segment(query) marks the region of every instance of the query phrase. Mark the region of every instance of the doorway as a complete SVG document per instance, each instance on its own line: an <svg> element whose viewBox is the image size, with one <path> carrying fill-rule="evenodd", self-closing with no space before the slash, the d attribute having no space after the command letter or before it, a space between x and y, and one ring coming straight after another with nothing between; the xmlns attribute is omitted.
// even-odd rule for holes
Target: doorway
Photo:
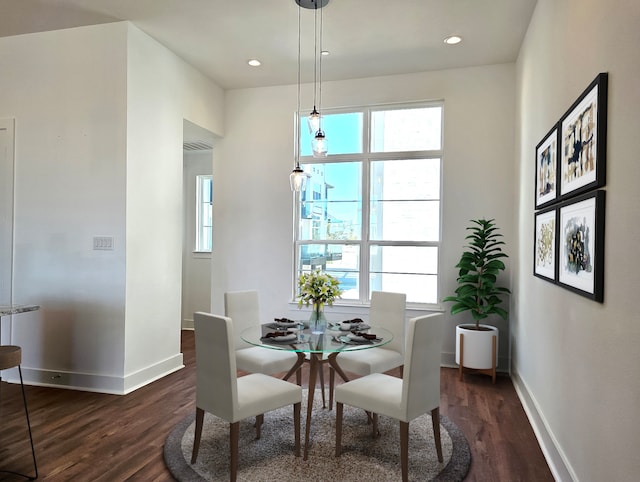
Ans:
<svg viewBox="0 0 640 482"><path fill-rule="evenodd" d="M212 207L213 196L203 196L201 183L202 179L212 175L213 163L214 135L210 132L184 119L183 124L183 235L182 278L182 318L181 325L182 329L193 329L193 313L197 311L209 312L211 308L211 250L207 243L202 242L202 232L212 228L210 223L204 222L204 227L202 221L206 216L199 215L209 202ZM213 233L209 233L209 240Z"/></svg>

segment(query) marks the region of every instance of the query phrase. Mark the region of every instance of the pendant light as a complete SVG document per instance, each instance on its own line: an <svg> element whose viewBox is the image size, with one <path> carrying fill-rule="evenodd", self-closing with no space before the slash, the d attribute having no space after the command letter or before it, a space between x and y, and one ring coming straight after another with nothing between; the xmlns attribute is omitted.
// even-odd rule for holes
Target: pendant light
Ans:
<svg viewBox="0 0 640 482"><path fill-rule="evenodd" d="M294 121L295 128L294 145L294 154L295 166L290 175L290 182L291 190L295 192L300 192L304 190L307 177L303 170L301 169L299 161L299 146L300 128L299 123L300 113L301 65L301 15L300 4L298 4L298 59L297 82L297 108Z"/></svg>
<svg viewBox="0 0 640 482"><path fill-rule="evenodd" d="M314 107L309 119L310 124L314 130L315 134L312 143L312 147L313 157L326 157L328 150L328 143L324 132L322 129L322 116L316 109L315 97L317 92L318 106L321 111L322 95L322 43L323 19L322 8L329 2L327 1L318 7L318 2L314 2L315 7L314 12ZM318 9L320 10L319 44L318 41ZM318 66L316 78L316 65Z"/></svg>
<svg viewBox="0 0 640 482"><path fill-rule="evenodd" d="M299 192L304 190L307 177L299 162L300 152L299 144L300 132L300 109L301 67L301 8L314 9L314 107L309 116L309 130L314 136L312 143L313 157L325 157L328 151L326 137L321 125L321 116L319 111L321 107L321 79L322 53L322 10L320 14L320 31L318 44L318 11L328 4L329 0L294 0L298 6L298 67L297 90L297 107L295 119L295 129L294 152L295 166L290 175L290 183L292 191Z"/></svg>
<svg viewBox="0 0 640 482"><path fill-rule="evenodd" d="M317 6L314 1L313 5L314 7L314 70L313 79L314 85L313 98L313 109L307 119L310 134L314 135L320 129L320 114L316 108L317 102L317 89L318 67L318 52L317 45L318 41L317 16Z"/></svg>

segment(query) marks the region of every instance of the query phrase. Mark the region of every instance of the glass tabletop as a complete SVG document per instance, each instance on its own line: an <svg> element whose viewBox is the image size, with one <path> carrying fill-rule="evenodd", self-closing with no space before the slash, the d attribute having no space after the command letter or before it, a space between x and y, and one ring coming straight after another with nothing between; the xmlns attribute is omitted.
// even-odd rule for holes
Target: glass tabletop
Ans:
<svg viewBox="0 0 640 482"><path fill-rule="evenodd" d="M393 339L393 334L388 330L373 326L363 331L364 333L377 335L375 339L366 339L346 330L340 330L340 323L329 323L323 333L302 324L296 327L283 328L274 323L268 323L244 329L241 333L241 339L253 345L278 350L308 353L328 353L361 350L385 345ZM287 334L280 337L267 337L267 334L275 332Z"/></svg>

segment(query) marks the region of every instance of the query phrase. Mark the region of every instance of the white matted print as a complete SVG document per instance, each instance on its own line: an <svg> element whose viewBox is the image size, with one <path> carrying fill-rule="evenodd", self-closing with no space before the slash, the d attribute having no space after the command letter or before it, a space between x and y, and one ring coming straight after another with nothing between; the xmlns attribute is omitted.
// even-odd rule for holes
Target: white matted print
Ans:
<svg viewBox="0 0 640 482"><path fill-rule="evenodd" d="M556 234L557 212L555 208L554 209L538 213L535 216L534 260L534 275L548 279L550 281L555 281L556 277L556 267L557 251Z"/></svg>
<svg viewBox="0 0 640 482"><path fill-rule="evenodd" d="M578 293L598 301L602 301L603 294L604 218L604 191L595 191L568 203L561 205L559 209L559 268L558 283Z"/></svg>
<svg viewBox="0 0 640 482"><path fill-rule="evenodd" d="M558 125L556 125L536 147L536 175L535 184L536 188L535 197L535 208L537 209L553 202L557 199L558 195L557 183L558 155Z"/></svg>
<svg viewBox="0 0 640 482"><path fill-rule="evenodd" d="M565 198L604 185L605 181L607 85L607 73L601 73L581 95L561 120L561 142L560 151L561 155L560 170L560 197Z"/></svg>

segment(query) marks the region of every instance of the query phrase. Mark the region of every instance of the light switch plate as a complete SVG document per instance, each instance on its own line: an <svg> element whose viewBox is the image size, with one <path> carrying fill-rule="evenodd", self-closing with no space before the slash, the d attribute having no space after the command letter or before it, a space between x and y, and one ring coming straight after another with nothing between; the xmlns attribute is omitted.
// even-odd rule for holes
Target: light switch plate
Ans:
<svg viewBox="0 0 640 482"><path fill-rule="evenodd" d="M113 240L114 242L113 236L93 236L93 250L114 250L113 244Z"/></svg>

